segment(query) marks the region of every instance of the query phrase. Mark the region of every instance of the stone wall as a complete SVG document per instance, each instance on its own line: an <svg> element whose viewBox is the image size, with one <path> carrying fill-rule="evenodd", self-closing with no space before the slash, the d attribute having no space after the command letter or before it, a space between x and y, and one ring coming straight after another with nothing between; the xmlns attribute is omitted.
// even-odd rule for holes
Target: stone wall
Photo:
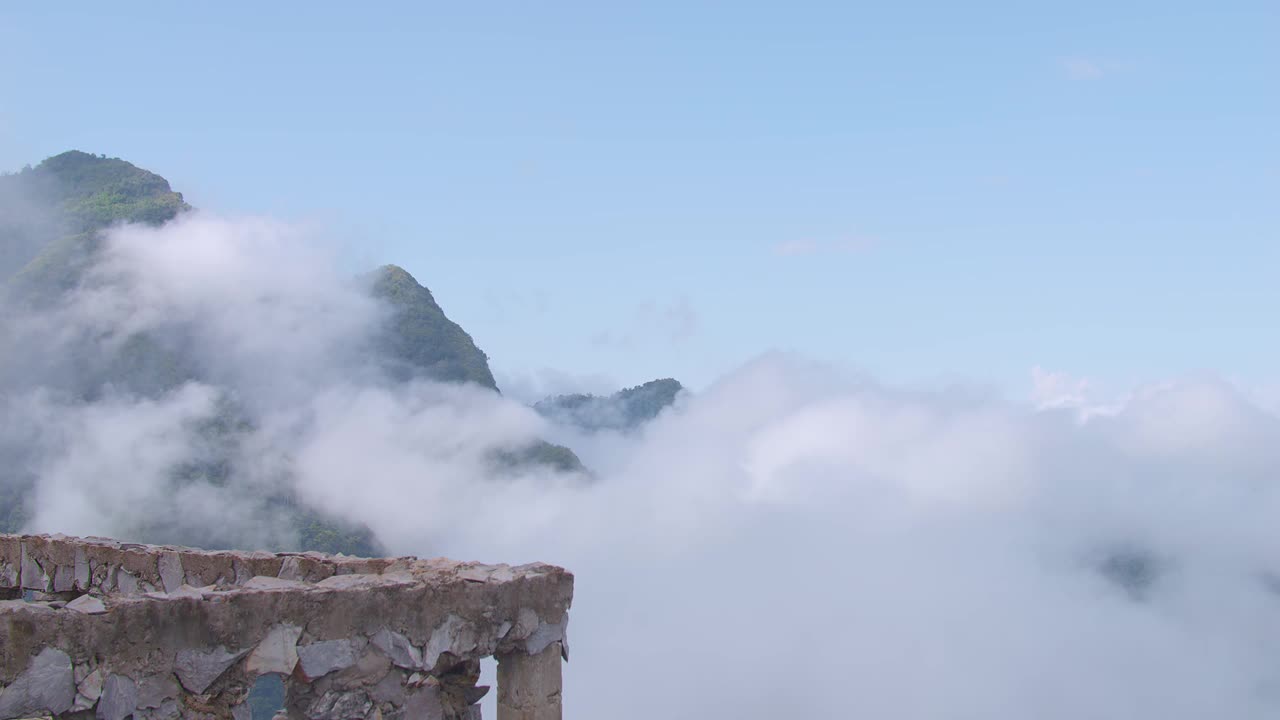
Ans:
<svg viewBox="0 0 1280 720"><path fill-rule="evenodd" d="M284 678L289 719L479 719L479 700L489 688L477 685L480 658L496 655L499 663L498 720L549 720L560 717L560 661L567 656L566 628L574 578L562 568L541 564L514 567L411 557L370 559L307 553L208 552L179 547L130 544L95 538L0 535L0 720L43 715L64 718L220 718L249 719L246 697L257 676L276 672Z"/></svg>

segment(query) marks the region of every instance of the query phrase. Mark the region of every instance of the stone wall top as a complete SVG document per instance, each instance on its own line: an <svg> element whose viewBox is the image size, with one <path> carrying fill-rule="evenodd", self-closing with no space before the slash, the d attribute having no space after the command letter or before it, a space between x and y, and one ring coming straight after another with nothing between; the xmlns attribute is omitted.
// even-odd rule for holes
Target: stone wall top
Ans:
<svg viewBox="0 0 1280 720"><path fill-rule="evenodd" d="M485 656L536 655L552 647L567 655L566 631L574 577L562 568L539 563L515 566L410 557L371 559L309 553L217 552L53 535L0 535L0 706L13 697L49 651L81 677L99 669L134 683L153 676L203 697L223 696L240 703L246 684L260 673L277 672L310 682L331 672L356 672L360 663L388 662L408 688L412 675L445 678ZM372 693L363 684L346 683L342 691Z"/></svg>
<svg viewBox="0 0 1280 720"><path fill-rule="evenodd" d="M242 585L253 578L270 577L313 584L339 575L410 575L424 582L445 583L458 578L473 582L506 583L524 576L550 573L567 574L563 569L543 564L530 564L517 567L414 557L366 558L310 552L209 551L179 546L130 543L95 537L80 538L61 535L22 535L0 534L0 591L19 588L46 593L81 592L133 594L162 591L174 592L184 584L194 587Z"/></svg>

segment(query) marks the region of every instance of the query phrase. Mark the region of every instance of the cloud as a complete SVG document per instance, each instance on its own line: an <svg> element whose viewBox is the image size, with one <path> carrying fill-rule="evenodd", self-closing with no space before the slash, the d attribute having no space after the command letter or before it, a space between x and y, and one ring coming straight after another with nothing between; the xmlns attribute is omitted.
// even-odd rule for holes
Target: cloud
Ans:
<svg viewBox="0 0 1280 720"><path fill-rule="evenodd" d="M1266 717L1278 700L1266 691L1278 679L1265 647L1280 636L1254 637L1280 610L1280 600L1262 579L1279 566L1272 553L1280 425L1228 385L1198 380L1159 384L1135 395L1113 414L1088 418L984 398L901 391L779 355L748 363L652 426L635 443L609 443L598 486L561 495L512 547L479 532L461 544L493 556L554 557L578 572L574 648L566 697L573 717L705 716L1080 717L1201 717L1214 710L1235 717ZM1140 601L1103 570L1109 557L1125 553L1160 559L1161 569ZM634 680L671 661L699 671L665 676L661 692L635 693ZM488 508L494 523L513 509L501 502ZM800 668L804 682L780 682ZM594 457L590 439L576 445ZM617 710L618 696L634 698Z"/></svg>
<svg viewBox="0 0 1280 720"><path fill-rule="evenodd" d="M504 395L528 404L556 395L581 393L607 396L617 391L623 384L609 375L600 373L586 374L571 373L552 368L544 368L538 370L505 372L495 371L497 382Z"/></svg>
<svg viewBox="0 0 1280 720"><path fill-rule="evenodd" d="M1037 410L1069 410L1076 413L1081 423L1096 415L1112 415L1118 412L1124 405L1125 398L1102 399L1098 390L1092 381L1086 378L1076 378L1064 373L1048 371L1036 365L1032 370L1032 386L1031 401Z"/></svg>
<svg viewBox="0 0 1280 720"><path fill-rule="evenodd" d="M457 476L487 475L490 452L535 440L542 424L532 411L482 390L422 383L396 384L386 377L370 349L388 311L339 266L335 249L319 246L300 229L260 218L230 219L195 212L160 228L126 225L107 234L101 258L67 300L41 311L15 307L0 319L0 445L0 491L34 485L35 510L29 526L124 536L216 544L293 545L295 528L270 507L281 498L302 496L310 507L324 510L333 497L301 490L299 473L315 442L336 427L354 438L361 427L348 425L354 417L383 430L381 452L394 467L433 473L438 484ZM418 454L394 453L399 441L386 421L395 418L401 431L436 438L436 445L402 441ZM115 363L107 384L94 374ZM333 480L349 488L353 475ZM329 466L352 469L332 457Z"/></svg>
<svg viewBox="0 0 1280 720"><path fill-rule="evenodd" d="M392 384L362 363L359 351L379 313L323 253L285 226L202 217L156 230L124 229L111 236L107 260L77 297L44 320L41 341L70 343L90 324L110 337L139 327L198 351L206 378L151 399L120 389L84 400L61 390L62 373L7 380L0 398L0 448L7 466L29 469L39 501L31 530L114 533L144 513L240 529L242 545L268 541L273 522L248 501L266 485L282 483L309 503L373 527L392 552L511 562L545 560L576 572L572 662L566 668L565 713L568 718L834 717L955 718L1270 718L1280 709L1279 642L1280 418L1231 384L1214 378L1165 379L1108 400L1089 383L1039 369L1034 403L1010 402L996 396L903 389L784 354L751 359L635 434L563 435L597 472L592 484L539 471L495 479L484 459L490 448L558 432L517 401L475 388L422 383ZM253 419L226 483L194 482L174 495L165 469L200 445L196 427L229 397L243 404ZM688 324L678 303L636 313L669 338Z"/></svg>

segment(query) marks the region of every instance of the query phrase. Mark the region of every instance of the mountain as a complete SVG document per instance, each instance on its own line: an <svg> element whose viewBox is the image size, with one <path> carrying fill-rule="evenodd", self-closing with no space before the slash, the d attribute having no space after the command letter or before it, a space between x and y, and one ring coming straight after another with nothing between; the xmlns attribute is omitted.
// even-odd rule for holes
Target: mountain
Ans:
<svg viewBox="0 0 1280 720"><path fill-rule="evenodd" d="M449 319L435 300L429 289L421 285L410 273L396 265L386 265L376 270L367 278L372 296L386 303L392 309L392 316L377 338L377 349L389 375L399 381L422 377L443 382L470 382L499 392L498 387L488 364L488 357L461 326ZM587 468L570 448L539 440L523 447L496 452L493 458L496 470L514 471L533 466L546 467L561 473L587 473Z"/></svg>
<svg viewBox="0 0 1280 720"><path fill-rule="evenodd" d="M180 193L174 192L166 179L122 160L71 150L15 174L0 176L0 279L12 295L39 305L76 286L84 269L91 264L100 244L100 231L118 222L161 224L190 209Z"/></svg>
<svg viewBox="0 0 1280 720"><path fill-rule="evenodd" d="M0 401L15 390L37 389L74 402L91 403L107 392L125 391L138 398L160 398L193 380L204 380L201 357L186 344L181 326L171 333L136 333L106 345L100 337L116 330L92 328L85 337L60 334L55 347L31 348L15 319L52 317L41 314L78 287L102 250L103 231L117 223L163 224L192 209L165 178L120 159L71 150L13 174L0 175ZM392 384L421 378L450 383L469 383L499 392L486 356L462 327L448 318L429 290L401 267L387 265L365 276L367 292L390 310L384 325L376 329L369 357ZM283 475L255 485L235 484L236 493L252 493L245 505L263 523L290 527L301 548L366 555L382 552L369 528L351 526L300 503L285 469ZM255 420L229 390L220 400L216 416L193 430L196 448L191 457L175 464L168 477L175 492L197 483L226 488L236 480L256 429ZM27 507L35 484L34 453L17 430L19 418L0 417L0 532L18 530L28 518ZM528 445L494 453L496 470L518 470L535 464L563 472L586 472L571 449L535 440ZM134 529L134 540L216 547L237 543L235 537L223 537L217 527L197 529L179 519L161 519Z"/></svg>
<svg viewBox="0 0 1280 720"><path fill-rule="evenodd" d="M653 419L664 409L674 404L678 396L684 389L680 382L670 378L650 381L638 386L625 389L606 397L584 394L572 394L550 397L535 403L534 408L538 413L556 422L590 432L605 430L622 431L633 430Z"/></svg>
<svg viewBox="0 0 1280 720"><path fill-rule="evenodd" d="M488 364L488 356L478 348L469 334L444 314L429 289L419 284L411 274L396 265L386 265L375 271L370 279L371 294L389 305L393 312L392 318L379 337L379 348L387 361L390 374L397 379L406 380L416 376L425 376L435 380L449 382L472 382L497 391L497 386Z"/></svg>

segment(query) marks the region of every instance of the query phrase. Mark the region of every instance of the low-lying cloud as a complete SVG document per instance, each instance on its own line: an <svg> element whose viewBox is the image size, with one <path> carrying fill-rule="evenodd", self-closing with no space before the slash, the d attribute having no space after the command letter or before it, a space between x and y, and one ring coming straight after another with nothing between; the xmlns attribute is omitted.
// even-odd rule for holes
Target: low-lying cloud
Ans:
<svg viewBox="0 0 1280 720"><path fill-rule="evenodd" d="M314 506L370 526L391 551L512 562L543 560L567 566L578 575L565 705L568 718L853 717L1012 719L1274 717L1280 706L1280 493L1280 420L1229 383L1207 378L1156 383L1100 404L1077 383L1041 373L1035 401L895 387L783 354L753 358L635 433L580 433L548 424L524 405L480 389L427 383L391 384L361 357L382 311L325 255L281 225L198 216L157 229L126 228L113 233L106 261L70 302L39 318L56 337L105 327L101 342L137 329L165 330L202 360L201 378L155 399L117 388L85 401L38 373L0 394L0 449L21 447L38 491L29 530L108 534L135 525L137 512L175 513L241 528L246 543L273 542L271 520L239 500L258 483L283 483ZM193 451L192 427L230 398L253 417L234 477L166 497L166 468ZM488 451L539 436L570 444L597 475L594 482L537 471L493 477Z"/></svg>

